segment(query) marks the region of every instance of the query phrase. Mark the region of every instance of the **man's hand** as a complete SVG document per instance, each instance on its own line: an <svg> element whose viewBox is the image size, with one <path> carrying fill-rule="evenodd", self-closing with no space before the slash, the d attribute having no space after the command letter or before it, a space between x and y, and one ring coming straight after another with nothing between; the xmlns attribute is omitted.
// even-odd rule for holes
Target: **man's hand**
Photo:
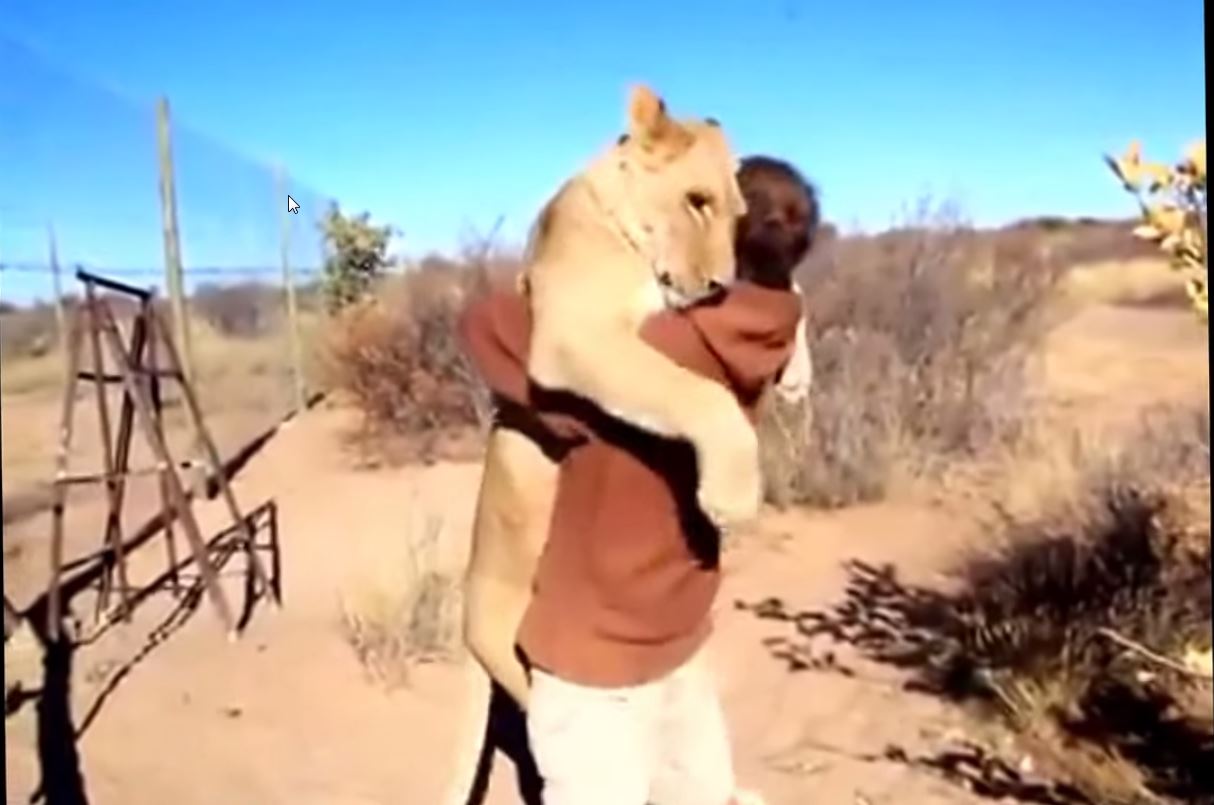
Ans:
<svg viewBox="0 0 1214 805"><path fill-rule="evenodd" d="M797 326L794 342L794 350L788 364L784 368L774 386L775 391L785 402L796 405L801 405L807 402L813 376L812 359L807 341L806 320L803 314ZM801 290L794 281L793 290L801 297Z"/></svg>

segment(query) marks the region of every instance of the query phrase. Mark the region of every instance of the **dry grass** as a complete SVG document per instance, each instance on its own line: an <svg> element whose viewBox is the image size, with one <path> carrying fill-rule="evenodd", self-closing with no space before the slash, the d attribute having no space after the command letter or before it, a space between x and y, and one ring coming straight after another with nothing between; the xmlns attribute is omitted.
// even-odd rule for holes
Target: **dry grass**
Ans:
<svg viewBox="0 0 1214 805"><path fill-rule="evenodd" d="M197 316L190 321L197 376L195 385L208 425L222 454L226 457L284 417L294 406L289 344L284 328L262 332L253 337L227 335ZM47 506L66 367L64 352L58 346L42 354L6 353L0 366L0 422L3 428L4 517L7 523L35 514ZM77 400L71 462L77 470L100 469L101 457L97 418L91 388L83 387ZM172 450L192 450L184 408L172 383L165 386L166 428ZM300 316L306 373L311 390L318 389L315 353L311 348L316 342L321 319L308 311ZM111 415L115 416L122 396L116 386L108 394ZM146 461L138 448L132 461Z"/></svg>
<svg viewBox="0 0 1214 805"><path fill-rule="evenodd" d="M281 287L255 282L243 282L231 285L200 285L191 296L191 307L195 315L223 335L240 338L255 338L283 328L285 316L284 292Z"/></svg>
<svg viewBox="0 0 1214 805"><path fill-rule="evenodd" d="M998 502L991 530L999 538L957 569L960 591L943 607L918 614L952 641L935 677L955 695L993 700L1050 766L1098 802L1210 801L1209 761L1214 759L1209 683L1172 669L1209 650L1211 637L1209 410L1204 404L1160 407L1146 413L1139 425L1113 442L1078 439L1071 441L1069 479L1060 472L1052 475L1053 495L1040 494L1014 512Z"/></svg>
<svg viewBox="0 0 1214 805"><path fill-rule="evenodd" d="M1120 261L1091 263L1074 267L1068 274L1062 289L1065 295L1076 304L1103 304L1145 306L1161 306L1183 308L1189 306L1182 277L1158 257Z"/></svg>
<svg viewBox="0 0 1214 805"><path fill-rule="evenodd" d="M53 349L43 354L20 358L6 359L0 373L0 393L7 397L17 395L51 395L62 386L66 370L65 361L62 350Z"/></svg>
<svg viewBox="0 0 1214 805"><path fill-rule="evenodd" d="M1154 245L1134 236L1132 231L1137 222L1131 219L1123 220L1068 219L1047 217L1021 221L1003 229L1002 233L1021 239L1034 241L1051 250L1055 258L1068 265L1133 261L1145 258L1157 258L1158 253Z"/></svg>
<svg viewBox="0 0 1214 805"><path fill-rule="evenodd" d="M987 722L991 713L1001 715L1041 773L1067 783L1081 798L1064 800L1097 803L1214 802L1214 715L1210 708L1211 603L1209 413L1205 400L1198 405L1155 408L1129 432L1105 433L1102 440L1076 438L1050 457L1061 469L1041 484L1054 486L1052 493L1025 497L1010 511L994 488L986 542L954 567L943 590L904 584L893 567L851 562L845 600L826 610L793 613L775 598L753 607L758 616L793 623L800 638L779 641L776 655L800 669L821 667L822 654L813 643L824 636L855 645L872 658L908 669L913 685L977 707Z"/></svg>
<svg viewBox="0 0 1214 805"><path fill-rule="evenodd" d="M31 307L21 308L6 306L0 314L0 358L7 363L10 359L45 355L52 350L56 342L56 320L53 307L44 303L39 303Z"/></svg>
<svg viewBox="0 0 1214 805"><path fill-rule="evenodd" d="M953 504L960 504L986 522L988 532L1003 532L1006 522L1071 523L1089 520L1092 510L1101 508L1114 489L1132 489L1150 495L1167 494L1176 506L1209 481L1209 408L1204 396L1184 402L1153 403L1142 408L1128 421L1118 418L1101 422L1069 421L1064 417L1040 418L1024 429L1020 440L1001 455L991 456L989 461L956 468L944 492Z"/></svg>
<svg viewBox="0 0 1214 805"><path fill-rule="evenodd" d="M264 332L252 337L227 334L204 319L195 318L191 328L197 376L196 390L208 415L239 408L265 412L274 420L286 414L293 405L291 353L289 335L285 327ZM320 356L318 343L324 320L318 313L302 312L299 318L300 337L303 348L303 369L307 387L314 392L321 387Z"/></svg>
<svg viewBox="0 0 1214 805"><path fill-rule="evenodd" d="M370 677L390 689L407 683L410 667L417 663L446 659L455 651L458 642L459 586L455 574L444 567L440 556L445 530L443 521L435 516L423 516L408 526L403 542L403 555L377 563L377 568L351 581L341 598L341 631Z"/></svg>
<svg viewBox="0 0 1214 805"><path fill-rule="evenodd" d="M1037 346L1054 320L1056 287L1065 269L1033 240L1011 234L980 233L950 220L947 214L924 212L914 226L873 237L842 238L822 246L800 280L806 293L815 371L811 418L786 408L772 411L764 426L769 499L775 502L837 506L882 498L905 476L932 476L949 462L974 456L1016 438L1029 408L1030 366Z"/></svg>

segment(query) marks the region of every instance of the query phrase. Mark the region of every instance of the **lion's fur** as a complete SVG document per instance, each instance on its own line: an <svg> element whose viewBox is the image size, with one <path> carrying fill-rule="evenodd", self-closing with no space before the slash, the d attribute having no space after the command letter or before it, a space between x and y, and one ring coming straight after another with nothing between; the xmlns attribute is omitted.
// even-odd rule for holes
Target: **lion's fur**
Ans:
<svg viewBox="0 0 1214 805"><path fill-rule="evenodd" d="M722 129L714 122L674 120L667 115L664 104L644 88L634 90L629 111L629 133L565 185L542 213L533 235L526 275L534 320L528 370L538 385L576 393L623 420L662 435L687 439L695 447L700 467L700 503L708 515L722 525L753 516L759 503L757 447L754 432L728 390L675 364L639 339L643 319L667 303L690 303L734 278L734 226L746 207L736 180L736 163Z"/></svg>

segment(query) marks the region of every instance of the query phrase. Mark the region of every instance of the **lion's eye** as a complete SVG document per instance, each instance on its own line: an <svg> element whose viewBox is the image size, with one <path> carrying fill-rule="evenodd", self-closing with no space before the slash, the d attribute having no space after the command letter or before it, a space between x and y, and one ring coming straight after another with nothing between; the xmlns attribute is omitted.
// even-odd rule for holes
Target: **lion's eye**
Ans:
<svg viewBox="0 0 1214 805"><path fill-rule="evenodd" d="M705 216L710 215L712 206L711 199L708 194L701 191L689 191L686 196L686 202L691 209L698 214Z"/></svg>

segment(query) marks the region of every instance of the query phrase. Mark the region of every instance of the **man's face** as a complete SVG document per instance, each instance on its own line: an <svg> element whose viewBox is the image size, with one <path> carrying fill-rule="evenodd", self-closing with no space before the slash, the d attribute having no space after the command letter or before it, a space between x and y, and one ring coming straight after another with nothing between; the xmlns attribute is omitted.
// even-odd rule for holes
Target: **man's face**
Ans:
<svg viewBox="0 0 1214 805"><path fill-rule="evenodd" d="M803 188L785 178L762 174L749 176L743 174L740 181L747 204L747 212L738 221L735 242L739 278L770 287L789 288L792 271L805 255L809 247L810 201Z"/></svg>

